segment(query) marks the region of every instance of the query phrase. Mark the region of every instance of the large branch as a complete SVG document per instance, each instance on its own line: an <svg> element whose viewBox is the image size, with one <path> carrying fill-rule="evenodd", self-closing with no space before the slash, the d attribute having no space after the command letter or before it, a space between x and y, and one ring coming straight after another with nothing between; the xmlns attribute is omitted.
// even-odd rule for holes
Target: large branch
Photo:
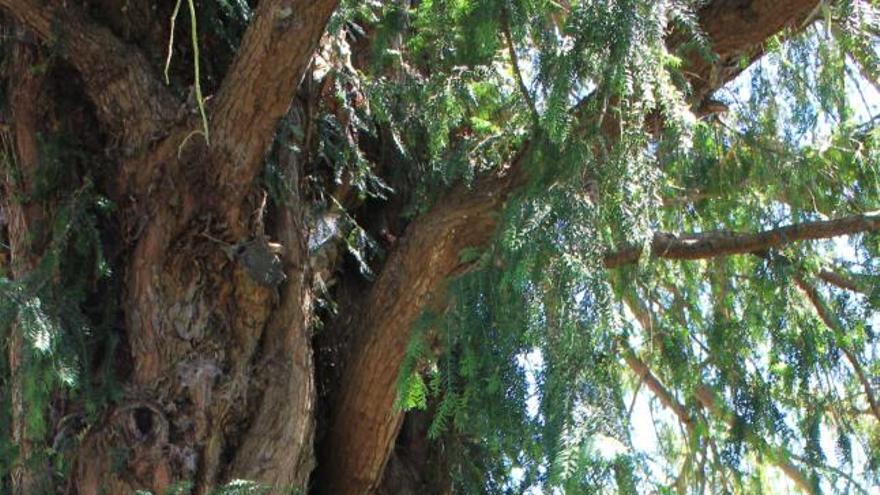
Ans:
<svg viewBox="0 0 880 495"><path fill-rule="evenodd" d="M685 65L692 91L694 102L699 103L708 95L741 73L748 64L742 64L743 59L751 62L763 55L765 42L770 38L787 29L800 30L819 13L820 2L813 0L764 0L736 1L714 0L702 8L699 13L700 25L710 41L712 50L716 56L712 61L708 59L695 48L685 54ZM668 46L687 46L677 33L668 40Z"/></svg>
<svg viewBox="0 0 880 495"><path fill-rule="evenodd" d="M760 253L779 248L795 242L826 239L838 236L880 231L880 214L870 214L854 215L833 220L799 223L755 233L717 232L683 235L677 235L669 233L655 233L650 248L650 257L677 260L693 260L740 254ZM605 256L605 267L612 268L637 262L641 255L641 248L634 246L627 246Z"/></svg>
<svg viewBox="0 0 880 495"><path fill-rule="evenodd" d="M273 139L277 123L290 106L297 88L310 62L338 0L265 0L260 3L254 18L247 30L237 55L219 91L216 106L211 117L211 138L213 142L216 169L211 172L217 184L239 198L259 171L266 153Z"/></svg>
<svg viewBox="0 0 880 495"><path fill-rule="evenodd" d="M433 298L440 295L438 289L460 266L459 252L466 247L485 244L492 236L497 224L497 212L506 198L496 191L508 189L507 178L487 177L466 194L461 193L467 189L462 186L444 202L413 222L390 257L363 304L359 317L354 318L362 339L344 373L325 442L321 451L317 486L322 493L339 495L372 493L377 487L403 417L402 411L395 410L396 390L395 385L413 325Z"/></svg>
<svg viewBox="0 0 880 495"><path fill-rule="evenodd" d="M12 14L15 19L28 27L43 39L53 41L60 52L81 74L87 94L96 106L98 117L112 135L119 137L126 154L133 154L142 150L154 140L160 137L178 117L178 104L158 78L147 59L136 48L121 41L107 29L90 21L70 2L51 3L34 0L0 0L0 7Z"/></svg>
<svg viewBox="0 0 880 495"><path fill-rule="evenodd" d="M401 412L394 409L396 380L413 324L432 297L441 297L443 282L459 270L458 254L463 246L484 246L494 236L495 220L508 194L523 182L523 164L515 159L508 173L514 179L486 181L473 190L458 188L439 201L430 212L409 226L397 250L391 254L379 278L364 303L368 316L357 320L360 339L352 350L352 359L342 374L341 388L333 404L334 417L330 421L328 437L322 442L318 478L324 492L343 495L370 493L378 483L401 421ZM716 0L700 11L700 25L720 55L718 65L760 53L762 43L785 27L799 27L815 10L819 0L753 0L747 10L730 1ZM719 87L736 75L735 71L725 70L695 57L687 61L686 74L703 95ZM459 205L466 205L466 216L456 211Z"/></svg>

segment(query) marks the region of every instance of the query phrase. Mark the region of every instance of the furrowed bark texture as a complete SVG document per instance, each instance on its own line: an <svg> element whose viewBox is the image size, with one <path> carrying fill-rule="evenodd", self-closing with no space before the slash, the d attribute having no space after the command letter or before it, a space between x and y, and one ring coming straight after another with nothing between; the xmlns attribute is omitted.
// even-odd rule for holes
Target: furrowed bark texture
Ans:
<svg viewBox="0 0 880 495"><path fill-rule="evenodd" d="M353 349L351 359L342 375L341 389L333 404L328 436L321 446L317 479L322 493L346 495L373 493L377 487L401 421L402 413L393 409L396 379L413 323L429 301L442 296L442 284L458 270L457 258L462 247L485 245L491 238L495 223L472 222L476 212L463 217L451 209L457 205L471 204L496 210L503 205L503 201L479 201L487 192L478 187L473 191L462 189L451 193L437 204L428 214L409 225L399 248L391 254L375 285L363 304L364 316L358 319L353 333L360 336ZM743 3L718 0L702 8L699 22L719 57L718 63L709 63L692 54L688 56L685 70L694 87L697 102L740 72L737 65L741 57L754 58L761 54L763 41L787 27L798 28L813 15L818 2L801 0L780 1L766 0ZM509 183L499 182L495 197L502 198L511 192L505 187L521 183L523 172L517 162L506 172L520 178ZM492 212L479 212L480 217L492 218ZM677 47L681 40L670 39L670 43Z"/></svg>
<svg viewBox="0 0 880 495"><path fill-rule="evenodd" d="M331 14L335 10L338 0L269 0L260 2L255 18L247 32L234 62L218 94L216 110L212 117L211 130L217 142L214 153L230 164L216 172L215 185L223 188L222 192L232 194L230 204L235 205L234 199L242 196L262 166L264 156L274 137L274 130L279 119L287 112L300 81L317 48Z"/></svg>
<svg viewBox="0 0 880 495"><path fill-rule="evenodd" d="M210 145L198 132L201 121L163 85L148 57L78 10L76 1L0 0L0 8L58 48L57 52L81 74L84 88L110 141L107 152L119 161L120 169L109 194L119 203L125 243L123 321L132 368L123 397L83 437L74 468L73 489L81 493L130 493L139 489L161 493L179 481L195 480L195 493L205 493L224 481L239 478L285 487L305 488L312 468L315 401L314 366L308 329L313 316L304 207L298 185L286 204L267 213L255 183L279 120L288 110L337 0L262 0L216 96L208 101ZM526 180L521 154L505 172L450 191L431 211L413 221L393 248L371 289L358 302L352 332L357 338L333 400L328 432L322 443L316 490L340 495L398 491L400 477L386 470L404 415L393 408L397 376L414 322L428 305L442 302L444 282L464 269L458 257L463 248L485 246L493 236L506 199ZM700 22L719 58L711 63L691 53L684 56L696 103L741 71L739 60L759 57L762 42L786 27L798 28L814 14L818 1L792 0L713 1L700 12ZM722 234L703 238L698 250L693 239L662 237L657 257L681 252L680 260L774 247L801 234L786 231L781 238L753 239ZM241 249L264 246L267 236L284 246L280 258L287 281L274 288L259 282ZM26 168L28 149L36 150L33 115L20 111L26 142L16 142L22 166ZM28 233L30 213L8 210L11 245ZM290 177L300 177L304 166L289 156L281 159ZM848 228L875 229L877 219L864 217ZM29 492L26 469L17 485L21 494ZM638 259L627 247L618 264ZM18 343L10 349L11 363L20 356ZM402 439L397 446L422 447ZM671 47L681 42L672 34Z"/></svg>
<svg viewBox="0 0 880 495"><path fill-rule="evenodd" d="M213 137L210 147L203 137L191 135L200 123L171 96L143 54L85 16L69 2L0 0L1 7L44 39L56 41L61 56L81 73L86 91L106 132L123 147L106 150L121 162L120 174L109 194L120 203L124 242L128 245L125 259L124 322L132 369L122 397L84 435L74 462L72 488L79 493L132 493L137 489L162 493L179 482L194 481L194 493L205 493L227 480L246 479L272 486L277 491L305 488L313 463L315 388L309 329L312 316L307 241L299 189L284 205L267 212L264 198L253 184L273 140L278 120L286 114L337 1L269 0L260 3L209 116ZM260 263L274 258L267 244L269 235L281 245L280 264L287 280L282 286L266 282ZM288 156L285 166L290 177L299 177L302 166ZM266 215L271 215L271 233L263 226Z"/></svg>
<svg viewBox="0 0 880 495"><path fill-rule="evenodd" d="M177 103L155 74L152 66L139 50L122 42L107 29L90 21L68 2L39 2L32 0L0 0L0 7L6 10L23 25L27 26L45 40L52 40L56 48L81 74L87 93L94 104L100 119L109 133L118 137L127 155L143 151L149 143L167 133L170 127L180 116Z"/></svg>

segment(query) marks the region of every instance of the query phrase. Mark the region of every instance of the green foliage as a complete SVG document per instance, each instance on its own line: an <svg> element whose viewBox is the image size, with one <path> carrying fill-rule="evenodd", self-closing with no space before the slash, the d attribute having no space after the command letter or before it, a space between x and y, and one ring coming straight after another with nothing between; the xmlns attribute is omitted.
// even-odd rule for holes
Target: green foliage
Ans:
<svg viewBox="0 0 880 495"><path fill-rule="evenodd" d="M731 111L697 120L690 112L680 55L685 50L711 54L696 28L694 2L620 1L571 2L434 0L404 11L399 5L373 10L385 33L376 63L395 78L368 76L373 107L428 190L473 177L509 162L510 151L528 146L523 162L531 174L529 186L506 205L503 227L489 250L461 252L461 260L478 268L450 283L451 305L444 314L425 316L415 330L399 380L399 406L428 408L435 414L430 434L454 454L456 491L462 493L592 493L597 492L726 493L778 491L781 463L796 467L815 488L834 493L865 490L878 479L877 424L872 416L852 412L869 406L851 358L873 376L880 370L876 352L877 236L853 236L851 256L839 243L799 243L776 252L695 262L641 260L638 265L606 271L602 256L623 243L647 244L653 232L760 231L775 226L866 212L880 206L880 159L874 107L864 101L865 84L876 84L877 12L864 2L841 2L825 8L823 19L795 36L781 36L768 46L768 55L714 97L726 100ZM691 432L657 401L621 358L620 342L627 342L693 421ZM533 123L516 87L498 21L484 13L509 11L510 27L540 119ZM471 132L497 132L496 154L465 148L468 164L456 160L467 137L455 132L465 122L481 122ZM798 279L816 285L837 323L830 328L798 287ZM818 281L827 269L846 276L862 288L855 293ZM693 38L672 54L663 39L671 25ZM651 451L640 450L633 435L649 435L658 432ZM662 114L663 128L649 135L643 123ZM697 399L709 390L714 394L714 409ZM462 97L461 88L481 88L476 99ZM612 140L602 126L611 121L620 133ZM437 357L426 343L434 337L444 352ZM653 418L633 416L635 406ZM617 443L623 449L609 453L606 446Z"/></svg>
<svg viewBox="0 0 880 495"><path fill-rule="evenodd" d="M44 137L40 146L41 161L30 196L12 200L30 203L37 202L53 214L45 226L34 225L31 232L34 266L21 277L12 279L10 273L0 274L0 317L3 348L7 349L14 336L19 336L23 343L18 372L21 377L21 391L25 408L28 435L39 444L52 445L34 454L40 458L52 457L58 469L55 475L63 478L66 464L58 448L70 448L59 436L52 440L48 415L53 403L63 397L78 401L87 422L91 421L117 390L109 368L116 340L113 328L118 316L113 287L117 279L105 255L101 228L108 221L113 205L98 193L90 177L78 184L71 180L72 172L90 158L72 152L78 145L53 137ZM0 449L9 453L15 449L6 443L12 436L8 434L11 382L0 382L0 393L4 398L0 422L4 435ZM17 164L9 146L2 151L3 173L16 174ZM0 476L6 476L13 456L4 456L0 469ZM7 371L9 365L4 359L3 366ZM17 263L30 263L19 259Z"/></svg>
<svg viewBox="0 0 880 495"><path fill-rule="evenodd" d="M804 242L765 252L688 262L652 259L647 248L637 264L608 270L603 257L623 244L647 247L655 233L755 232L783 225L869 212L880 206L880 121L868 96L880 88L880 24L876 1L821 2L819 19L796 34L787 32L767 42L761 61L740 60L744 74L714 94L730 111L696 118L684 60L690 56L714 57L696 22L700 0L433 0L390 2L350 0L335 15L314 76L327 83L317 108L283 123L276 145L301 157L314 209L338 215L337 234L366 276L378 245L330 191L350 187L363 209L397 195L408 216L426 211L454 185L469 185L512 164L525 170L529 183L507 200L493 244L461 251L459 260L471 270L449 282L449 304L441 313L424 313L413 330L397 385L399 409L425 408L434 417L427 434L448 454L456 493L762 493L782 490L781 466L798 471L815 492L864 493L880 482L880 428L871 411L864 381L879 377L880 234L859 235L842 242ZM48 437L46 411L59 393L81 402L90 421L114 392L112 376L102 373L114 352L117 273L105 252L110 202L100 194L72 146L53 136L41 142L41 167L31 197L13 197L18 202L39 201L53 214L35 269L21 279L0 278L0 319L25 338L24 384L30 434ZM246 1L189 2L191 42L168 47L195 68L197 98L202 112L196 20L228 49L215 65L225 67L252 13ZM268 161L262 183L277 206L291 200L293 179L278 161ZM372 59L354 68L350 48L364 37L371 38ZM260 493L265 487L237 480L216 493ZM0 477L5 476L16 448L0 443ZM855 291L820 281L827 271L851 281ZM9 409L0 407L0 432L8 439ZM14 181L20 179L7 152L4 172ZM665 43L672 30L685 41L673 48ZM637 358L651 373L640 372L628 357ZM222 69L207 67L206 82Z"/></svg>

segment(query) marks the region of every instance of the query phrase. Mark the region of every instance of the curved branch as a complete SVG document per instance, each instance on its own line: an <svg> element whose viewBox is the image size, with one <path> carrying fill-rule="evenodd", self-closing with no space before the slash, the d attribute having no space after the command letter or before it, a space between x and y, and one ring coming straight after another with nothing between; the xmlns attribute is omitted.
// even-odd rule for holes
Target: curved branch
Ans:
<svg viewBox="0 0 880 495"><path fill-rule="evenodd" d="M461 267L459 253L466 247L485 244L492 238L498 219L495 213L507 198L495 191L509 189L508 177L485 177L472 191L462 185L444 202L416 220L408 228L397 249L392 253L362 306L359 317L354 318L361 340L342 376L341 387L334 405L318 468L320 493L339 495L372 493L376 490L402 420L403 412L394 407L397 396L396 382L409 340L411 329L422 312L440 293L444 282Z"/></svg>
<svg viewBox="0 0 880 495"><path fill-rule="evenodd" d="M154 72L151 65L140 51L117 38L109 30L90 21L69 2L57 5L31 0L0 0L0 7L10 13L17 21L30 28L42 39L56 44L61 53L81 74L88 96L96 106L98 117L110 133L119 137L126 154L131 155L142 150L166 131L169 125L178 119L178 104Z"/></svg>
<svg viewBox="0 0 880 495"><path fill-rule="evenodd" d="M650 256L656 258L683 260L692 260L739 254L760 253L800 241L827 239L832 237L880 231L880 214L871 213L860 215L854 215L833 220L799 223L755 233L721 232L709 232L700 234L678 235L661 232L655 233L651 245ZM637 246L627 246L605 256L605 267L612 268L637 262L642 252Z"/></svg>
<svg viewBox="0 0 880 495"><path fill-rule="evenodd" d="M668 39L667 46L674 47L680 46L690 48L683 55L690 81L693 101L698 103L715 90L741 73L750 64L741 61L753 62L763 55L766 40L787 29L800 30L816 17L821 2L814 0L754 0L745 2L711 1L699 11L700 26L710 42L711 48L716 56L711 60L691 45L683 43L685 37L676 33Z"/></svg>

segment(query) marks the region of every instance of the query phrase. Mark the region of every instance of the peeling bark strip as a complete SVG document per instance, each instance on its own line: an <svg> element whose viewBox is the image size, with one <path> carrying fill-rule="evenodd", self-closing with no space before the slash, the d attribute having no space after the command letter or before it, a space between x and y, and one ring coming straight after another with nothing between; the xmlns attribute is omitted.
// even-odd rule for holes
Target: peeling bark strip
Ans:
<svg viewBox="0 0 880 495"><path fill-rule="evenodd" d="M760 253L796 242L812 240L828 239L833 237L880 231L880 214L851 215L850 216L834 220L799 223L757 233L711 232L700 234L680 235L659 232L654 234L650 250L650 257L677 260L693 260L738 254ZM641 248L634 246L630 246L605 256L605 265L608 269L637 262L641 255ZM824 278L831 278L843 286L851 286L836 277L830 277L826 274Z"/></svg>
<svg viewBox="0 0 880 495"><path fill-rule="evenodd" d="M357 495L374 492L393 447L393 440L401 423L402 413L393 409L396 380L413 323L430 299L442 297L443 282L458 269L458 255L461 247L485 245L492 237L495 223L471 222L471 218L441 221L454 204L480 204L478 197L487 193L481 188L471 192L461 187L442 200L426 215L409 226L399 247L390 257L365 302L367 317L361 319L355 333L364 337L354 347L351 361L343 373L342 388L334 405L333 416L318 468L318 488L324 493L336 495ZM799 28L813 14L819 2L815 0L753 0L746 9L737 2L715 0L699 12L701 26L719 56L717 64L705 61L695 54L686 59L686 72L692 83L697 101L739 74L738 63L742 56L753 59L762 53L762 42L786 28ZM523 177L522 164L515 161L506 172L516 180L496 181L496 197L506 196ZM480 206L491 210L471 213L482 218L493 218L504 202L488 201ZM670 39L671 46L678 46L681 40ZM418 260L433 260L425 265Z"/></svg>

